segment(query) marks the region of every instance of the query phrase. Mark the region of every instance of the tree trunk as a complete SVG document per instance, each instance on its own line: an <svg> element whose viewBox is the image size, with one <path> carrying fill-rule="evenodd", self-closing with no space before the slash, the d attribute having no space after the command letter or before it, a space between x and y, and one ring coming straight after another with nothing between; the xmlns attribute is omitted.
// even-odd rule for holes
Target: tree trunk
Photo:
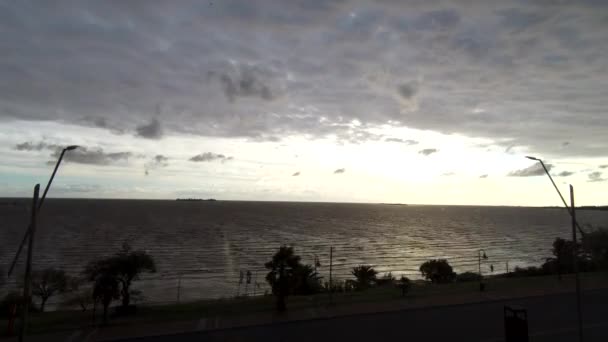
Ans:
<svg viewBox="0 0 608 342"><path fill-rule="evenodd" d="M281 294L280 293L277 297L277 311L280 312L285 312L286 310L285 296Z"/></svg>
<svg viewBox="0 0 608 342"><path fill-rule="evenodd" d="M43 312L44 312L46 302L48 299L48 297L42 297L41 300L40 311Z"/></svg>
<svg viewBox="0 0 608 342"><path fill-rule="evenodd" d="M103 308L104 306L103 313L103 325L107 325L108 322L107 315L108 308L111 302L111 297L106 297L108 298L104 298L103 303Z"/></svg>
<svg viewBox="0 0 608 342"><path fill-rule="evenodd" d="M122 303L123 307L128 307L130 303L130 295L128 287L124 287L122 293Z"/></svg>

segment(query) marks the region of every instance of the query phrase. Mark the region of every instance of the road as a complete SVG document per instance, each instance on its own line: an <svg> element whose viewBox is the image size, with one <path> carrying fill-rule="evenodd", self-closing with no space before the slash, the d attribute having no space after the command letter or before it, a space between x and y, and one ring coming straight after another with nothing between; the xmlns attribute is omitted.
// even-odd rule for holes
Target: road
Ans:
<svg viewBox="0 0 608 342"><path fill-rule="evenodd" d="M393 312L294 322L234 329L198 332L133 340L128 341L164 342L169 341L317 341L372 341L377 338L385 340L414 341L478 341L491 342L504 341L503 305L520 305L528 310L530 341L577 341L578 337L575 294L562 294L505 301ZM608 290L588 291L583 294L584 341L608 341Z"/></svg>

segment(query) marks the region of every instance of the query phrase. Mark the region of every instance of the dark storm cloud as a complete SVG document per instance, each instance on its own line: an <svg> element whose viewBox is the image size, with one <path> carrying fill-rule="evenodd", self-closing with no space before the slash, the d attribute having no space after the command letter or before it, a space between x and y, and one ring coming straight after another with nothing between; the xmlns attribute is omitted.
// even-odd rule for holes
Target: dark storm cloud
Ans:
<svg viewBox="0 0 608 342"><path fill-rule="evenodd" d="M604 164L606 165L600 165L599 168L602 169L608 168L608 164Z"/></svg>
<svg viewBox="0 0 608 342"><path fill-rule="evenodd" d="M540 163L534 163L534 164L526 168L513 171L509 172L507 176L514 177L521 177L540 176L545 175L545 172ZM550 170L553 168L553 164L546 164L547 169Z"/></svg>
<svg viewBox="0 0 608 342"><path fill-rule="evenodd" d="M346 171L345 170L344 168L341 168L337 169L332 173L337 174L342 174Z"/></svg>
<svg viewBox="0 0 608 342"><path fill-rule="evenodd" d="M163 133L160 121L154 117L149 123L140 125L136 127L136 135L144 138L151 139L158 139L162 138Z"/></svg>
<svg viewBox="0 0 608 342"><path fill-rule="evenodd" d="M588 182L600 182L607 181L608 179L602 177L602 172L596 171L588 174Z"/></svg>
<svg viewBox="0 0 608 342"><path fill-rule="evenodd" d="M83 164L100 165L108 165L125 162L134 155L130 152L106 152L101 148L94 148L80 147L65 154L63 158L64 162L70 162ZM57 149L50 155L54 160L49 161L50 164L54 164L56 159L61 155L61 149Z"/></svg>
<svg viewBox="0 0 608 342"><path fill-rule="evenodd" d="M576 172L567 171L563 171L556 175L559 177L567 177L572 175Z"/></svg>
<svg viewBox="0 0 608 342"><path fill-rule="evenodd" d="M411 139L406 140L398 138L386 138L385 141L388 142L393 142L402 143L408 145L417 145L419 142L415 140L411 140Z"/></svg>
<svg viewBox="0 0 608 342"><path fill-rule="evenodd" d="M605 156L607 152L605 103L608 89L604 75L607 65L604 48L608 43L608 27L605 23L605 10L600 1L562 2L553 5L536 2L488 2L384 1L368 2L330 1L275 1L253 2L217 1L213 3L185 0L178 3L109 1L94 2L44 1L32 6L23 0L0 3L0 45L2 49L0 96L0 120L52 121L105 128L115 132L134 130L141 137L159 139L163 133L253 139L299 135L319 138L337 135L356 118L365 132L386 125L493 139L506 147L516 142L534 152L564 156ZM565 131L578 139L566 148L561 147ZM158 121L149 122L151 113L157 113ZM473 113L478 106L485 111Z"/></svg>
<svg viewBox="0 0 608 342"><path fill-rule="evenodd" d="M293 176L299 176L300 174L300 172L295 172L295 173L291 175Z"/></svg>
<svg viewBox="0 0 608 342"><path fill-rule="evenodd" d="M423 155L428 156L434 153L438 152L438 150L434 148L429 148L427 149L423 149L419 151L418 152L418 153Z"/></svg>
<svg viewBox="0 0 608 342"><path fill-rule="evenodd" d="M223 163L224 162L228 161L233 160L233 157L229 157L224 155L225 154L218 154L210 152L205 152L192 157L188 160L195 162L208 162L219 161Z"/></svg>

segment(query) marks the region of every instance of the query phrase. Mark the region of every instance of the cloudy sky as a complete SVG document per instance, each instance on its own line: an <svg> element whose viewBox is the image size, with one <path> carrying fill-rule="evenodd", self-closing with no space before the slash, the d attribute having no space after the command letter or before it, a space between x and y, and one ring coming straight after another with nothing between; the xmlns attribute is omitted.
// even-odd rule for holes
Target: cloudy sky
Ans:
<svg viewBox="0 0 608 342"><path fill-rule="evenodd" d="M545 159L563 192L573 183L579 204L607 204L608 174L608 1L408 1L388 0L366 1L327 0L269 1L22 1L0 0L0 196L29 196L35 182L45 183L62 146L76 144L82 147L68 153L49 195L57 197L145 198L212 197L219 199L380 202L443 204L552 205L561 204L539 165L523 156L532 155Z"/></svg>

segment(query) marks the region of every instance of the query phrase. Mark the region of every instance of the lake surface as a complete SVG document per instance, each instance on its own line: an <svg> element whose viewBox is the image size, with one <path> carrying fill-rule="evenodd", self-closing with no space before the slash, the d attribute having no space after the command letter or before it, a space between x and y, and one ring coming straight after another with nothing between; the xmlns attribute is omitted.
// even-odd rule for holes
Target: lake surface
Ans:
<svg viewBox="0 0 608 342"><path fill-rule="evenodd" d="M350 268L360 264L372 264L380 272L392 271L394 275L404 274L413 279L420 278L418 268L422 262L431 258L447 258L457 272L477 271L477 252L484 248L488 257L482 267L484 273L490 273L490 265L494 266L494 273L504 273L507 261L511 269L517 266L538 265L551 255L551 243L557 237L571 238L570 221L566 209L552 208L450 206L276 202L245 202L227 201L203 202L137 200L65 200L49 199L41 211L35 245L34 268L57 267L77 275L88 261L114 253L127 240L134 248L147 250L157 261L158 273L146 277L135 286L143 290L149 301L160 302L176 301L179 294L181 300L234 296L238 292L253 292L254 285L238 288L239 272L249 270L260 285L254 289L258 294L266 290L264 265L280 245L293 245L304 262L312 264L316 255L322 264L318 271L327 279L330 246L334 246L333 259L334 279L350 279ZM0 264L6 270L25 230L29 217L25 208L26 200L1 199L0 204ZM608 225L608 211L577 211L579 224Z"/></svg>

